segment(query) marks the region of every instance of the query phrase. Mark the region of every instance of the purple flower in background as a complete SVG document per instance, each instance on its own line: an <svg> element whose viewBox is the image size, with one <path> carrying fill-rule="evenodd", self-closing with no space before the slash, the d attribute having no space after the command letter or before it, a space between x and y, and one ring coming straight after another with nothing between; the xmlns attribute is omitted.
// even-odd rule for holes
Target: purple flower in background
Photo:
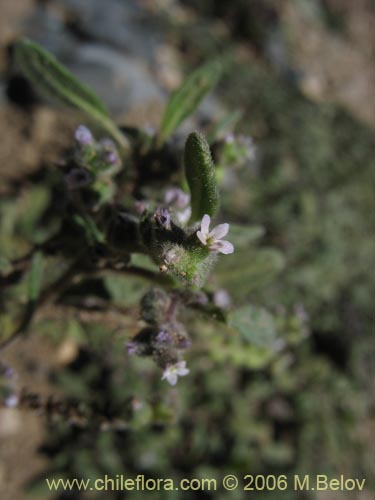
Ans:
<svg viewBox="0 0 375 500"><path fill-rule="evenodd" d="M119 160L119 156L118 156L117 152L113 151L111 151L106 154L105 158L108 163L112 165L117 164Z"/></svg>
<svg viewBox="0 0 375 500"><path fill-rule="evenodd" d="M115 144L112 140L108 138L103 138L99 143L102 150L103 157L104 161L111 165L116 165L120 164L120 158Z"/></svg>
<svg viewBox="0 0 375 500"><path fill-rule="evenodd" d="M202 219L200 231L197 231L197 236L203 245L206 245L211 251L218 252L225 254L230 254L234 252L234 248L232 244L228 241L222 240L223 237L227 235L230 227L228 223L221 224L216 227L211 231L209 229L211 219L209 215L205 214Z"/></svg>
<svg viewBox="0 0 375 500"><path fill-rule="evenodd" d="M191 213L191 207L189 206L190 200L190 195L178 188L174 187L169 189L165 192L164 199L165 203L174 208L176 217L179 223L184 224L190 219Z"/></svg>
<svg viewBox="0 0 375 500"><path fill-rule="evenodd" d="M190 195L178 188L169 188L165 193L164 199L166 204L172 205L177 208L179 209L183 209L187 207L190 201Z"/></svg>
<svg viewBox="0 0 375 500"><path fill-rule="evenodd" d="M170 343L172 340L172 336L166 331L163 330L159 332L156 337L157 342L164 343Z"/></svg>
<svg viewBox="0 0 375 500"><path fill-rule="evenodd" d="M184 336L179 336L178 341L178 348L183 349L187 349L190 347L191 343L189 339Z"/></svg>
<svg viewBox="0 0 375 500"><path fill-rule="evenodd" d="M80 125L75 131L74 137L78 144L79 144L83 146L92 145L94 141L93 135L89 129L83 125Z"/></svg>
<svg viewBox="0 0 375 500"><path fill-rule="evenodd" d="M13 378L15 374L15 373L12 367L6 365L0 364L0 376L2 376L2 375L9 379Z"/></svg>
<svg viewBox="0 0 375 500"><path fill-rule="evenodd" d="M131 341L126 344L126 348L129 355L134 355L138 353L138 346L136 342Z"/></svg>

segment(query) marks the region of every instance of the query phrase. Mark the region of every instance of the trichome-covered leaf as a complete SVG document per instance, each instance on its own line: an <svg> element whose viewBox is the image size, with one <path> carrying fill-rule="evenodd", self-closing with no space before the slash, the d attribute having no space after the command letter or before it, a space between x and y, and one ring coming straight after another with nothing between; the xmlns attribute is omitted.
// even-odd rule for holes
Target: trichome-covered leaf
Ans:
<svg viewBox="0 0 375 500"><path fill-rule="evenodd" d="M205 138L200 133L193 132L189 136L186 142L184 154L184 161L186 178L191 192L191 201L192 211L191 220L194 221L200 220L206 214L213 216L217 213L219 206L219 194L217 186L215 167L211 155L209 146Z"/></svg>
<svg viewBox="0 0 375 500"><path fill-rule="evenodd" d="M248 304L229 313L228 316L228 325L237 330L243 339L258 346L271 347L276 338L276 329L274 320L272 315L265 309Z"/></svg>

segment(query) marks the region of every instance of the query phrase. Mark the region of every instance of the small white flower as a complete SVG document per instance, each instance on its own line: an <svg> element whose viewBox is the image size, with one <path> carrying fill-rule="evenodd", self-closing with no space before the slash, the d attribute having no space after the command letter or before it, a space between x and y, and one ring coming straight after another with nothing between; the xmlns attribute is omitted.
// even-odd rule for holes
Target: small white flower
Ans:
<svg viewBox="0 0 375 500"><path fill-rule="evenodd" d="M168 365L165 369L162 376L162 380L167 380L168 383L173 386L177 384L178 377L186 376L189 372L189 370L186 366L186 361L180 361L176 363Z"/></svg>
<svg viewBox="0 0 375 500"><path fill-rule="evenodd" d="M227 223L221 224L216 227L210 232L209 228L211 220L209 215L205 214L202 219L200 231L197 231L197 236L203 245L207 245L209 249L213 251L218 252L225 254L230 254L234 252L234 247L230 242L221 239L228 233L229 229L229 224Z"/></svg>

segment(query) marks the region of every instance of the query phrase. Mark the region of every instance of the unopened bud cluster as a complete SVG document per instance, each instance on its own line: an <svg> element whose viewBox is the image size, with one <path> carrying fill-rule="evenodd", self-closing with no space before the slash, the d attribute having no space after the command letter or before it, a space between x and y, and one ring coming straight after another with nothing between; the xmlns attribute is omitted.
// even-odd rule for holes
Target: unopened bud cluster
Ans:
<svg viewBox="0 0 375 500"><path fill-rule="evenodd" d="M188 371L186 367L186 363L182 358L182 352L190 346L190 340L187 332L185 328L177 319L179 304L179 298L177 294L171 293L169 294L161 288L153 288L143 296L141 303L141 317L148 324L126 345L129 355L136 355L152 356L156 362L163 370L163 378L173 385L177 384L177 377L186 375Z"/></svg>
<svg viewBox="0 0 375 500"><path fill-rule="evenodd" d="M111 200L115 191L112 179L119 171L122 165L121 159L115 144L111 139L107 138L96 140L91 132L87 127L80 125L76 130L74 136L75 141L74 150L67 164L67 171L65 175L65 181L67 186L70 191L75 191L89 188L97 194L97 206L105 202Z"/></svg>

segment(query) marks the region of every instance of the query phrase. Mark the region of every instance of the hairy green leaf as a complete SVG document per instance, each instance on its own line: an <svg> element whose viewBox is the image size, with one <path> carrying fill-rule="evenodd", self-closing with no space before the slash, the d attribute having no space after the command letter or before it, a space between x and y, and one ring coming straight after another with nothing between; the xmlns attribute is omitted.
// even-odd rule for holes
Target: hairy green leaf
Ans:
<svg viewBox="0 0 375 500"><path fill-rule="evenodd" d="M201 101L205 96L215 85L218 81L222 73L222 64L217 60L208 63L200 67L193 72L176 91L173 92L169 100L163 116L159 137L160 143L163 143L198 106Z"/></svg>
<svg viewBox="0 0 375 500"><path fill-rule="evenodd" d="M211 155L209 146L205 138L199 133L194 132L189 135L185 145L184 160L186 178L190 189L191 195L192 215L190 220L195 221L199 220L206 214L213 216L216 214L219 207L219 194L217 186L215 167Z"/></svg>
<svg viewBox="0 0 375 500"><path fill-rule="evenodd" d="M127 141L123 135L111 120L105 107L92 90L78 81L65 67L60 64L54 56L44 49L38 44L27 39L22 39L15 44L15 60L28 79L44 93L49 96L57 99L63 103L83 111L110 133L115 140L124 147L127 146Z"/></svg>
<svg viewBox="0 0 375 500"><path fill-rule="evenodd" d="M261 346L271 347L276 338L276 329L273 317L268 311L262 308L251 305L246 305L233 311L228 314L228 324L239 332L243 339L250 343L251 343Z"/></svg>

